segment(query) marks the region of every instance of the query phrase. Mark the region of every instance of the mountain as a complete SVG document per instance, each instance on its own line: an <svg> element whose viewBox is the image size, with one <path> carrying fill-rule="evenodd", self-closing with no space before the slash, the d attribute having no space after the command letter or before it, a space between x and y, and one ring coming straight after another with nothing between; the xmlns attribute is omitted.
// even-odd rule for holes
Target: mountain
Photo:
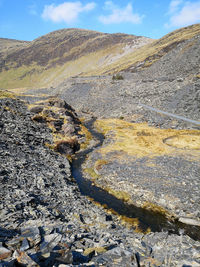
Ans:
<svg viewBox="0 0 200 267"><path fill-rule="evenodd" d="M197 24L182 28L181 28L166 35L160 39L150 43L130 53L107 67L101 70L100 69L97 71L104 73L109 73L118 72L124 70L137 70L141 68L147 68L167 54L173 49L177 47L181 44L186 42L187 40L191 40L194 36L198 36L200 33L200 24ZM186 49L192 46L194 43L193 41Z"/></svg>
<svg viewBox="0 0 200 267"><path fill-rule="evenodd" d="M30 42L26 42L6 39L0 39L0 88L8 89L11 88L27 88L56 86L63 81L70 77L77 76L91 76L118 73L119 71L126 70L134 72L148 67L159 60L179 45L191 39L200 33L200 24L196 24L188 27L182 28L171 33L158 40L154 40L144 37L117 33L119 34L109 34L80 29L66 29L55 31ZM192 47L193 43L189 43L188 48Z"/></svg>
<svg viewBox="0 0 200 267"><path fill-rule="evenodd" d="M5 52L5 43L4 39L0 39L0 47L2 47L0 57L0 87L5 88L29 87L54 85L59 83L67 78L72 76L90 72L104 65L104 66L114 62L126 54L147 43L152 42L149 38L137 36L118 33L119 34L109 34L79 29L64 29L50 33L24 45L24 43L20 46L13 50L11 45ZM12 40L8 40L12 44Z"/></svg>
<svg viewBox="0 0 200 267"><path fill-rule="evenodd" d="M21 41L13 39L1 38L0 39L0 54L2 58L6 56L7 53L11 53L11 51L13 51L17 49L22 49L20 48L24 47L30 43L27 41Z"/></svg>
<svg viewBox="0 0 200 267"><path fill-rule="evenodd" d="M0 39L1 48L0 55L0 126L0 178L2 186L0 201L0 266L61 266L61 264L103 266L199 266L198 246L200 238L200 203L199 199L200 143L200 24L178 29L158 40L122 34L109 34L77 29L65 29L48 34L30 42Z"/></svg>
<svg viewBox="0 0 200 267"><path fill-rule="evenodd" d="M200 25L194 25L175 31L160 39L138 49L134 52L124 56L114 63L94 70L92 75L105 74L100 76L76 77L67 79L54 88L44 90L36 90L32 93L43 94L45 93L54 95L58 94L78 111L87 113L91 113L97 117L122 117L131 116L139 111L138 106L139 103L152 106L162 110L184 116L194 120L198 120L200 116L200 55ZM123 80L112 79L112 73L118 73L119 69ZM156 123L163 124L163 120L161 117ZM148 111L145 117L147 121L150 115Z"/></svg>

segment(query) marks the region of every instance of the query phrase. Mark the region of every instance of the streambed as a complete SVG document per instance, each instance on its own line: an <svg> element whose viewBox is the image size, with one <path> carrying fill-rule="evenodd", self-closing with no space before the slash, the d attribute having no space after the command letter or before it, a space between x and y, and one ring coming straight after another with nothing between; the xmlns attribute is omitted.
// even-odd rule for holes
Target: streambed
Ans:
<svg viewBox="0 0 200 267"><path fill-rule="evenodd" d="M133 205L130 205L114 196L101 188L94 185L92 181L84 177L84 174L82 169L82 165L85 161L90 153L103 144L104 138L103 134L99 133L94 129L94 125L95 119L92 119L85 123L85 126L89 131L92 135L95 141L95 145L83 151L78 152L72 163L71 170L72 168L72 175L76 180L82 194L92 199L96 202L110 210L115 214L122 216L125 220L129 221L129 219L138 219L139 229L144 232L149 229L153 232L168 231L169 233L180 234L184 233L196 240L200 240L200 234L199 227L185 224L180 222L177 220L171 221L162 214L157 212L153 212Z"/></svg>

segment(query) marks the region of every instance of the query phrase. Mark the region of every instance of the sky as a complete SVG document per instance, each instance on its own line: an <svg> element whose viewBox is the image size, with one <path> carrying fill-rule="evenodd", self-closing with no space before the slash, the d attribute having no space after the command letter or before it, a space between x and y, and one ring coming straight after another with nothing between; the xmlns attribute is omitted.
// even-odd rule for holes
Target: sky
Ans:
<svg viewBox="0 0 200 267"><path fill-rule="evenodd" d="M0 37L7 38L30 41L50 32L64 28L79 28L99 31L109 33L119 33L119 32L149 37L157 39L178 28L197 23L200 23L200 0L120 0L116 1L84 0L72 0L68 1L64 0L0 0Z"/></svg>

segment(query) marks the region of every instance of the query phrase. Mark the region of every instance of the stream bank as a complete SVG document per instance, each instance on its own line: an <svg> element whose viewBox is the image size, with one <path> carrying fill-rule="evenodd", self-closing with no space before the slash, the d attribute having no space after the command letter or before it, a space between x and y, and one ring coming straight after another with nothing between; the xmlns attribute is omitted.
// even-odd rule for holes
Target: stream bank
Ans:
<svg viewBox="0 0 200 267"><path fill-rule="evenodd" d="M83 151L77 152L76 157L72 163L72 175L77 182L80 190L82 194L90 198L95 202L103 206L114 214L120 216L123 220L128 222L138 231L146 232L148 231L153 232L157 232L166 231L170 234L179 234L183 233L189 236L195 240L200 240L200 227L198 226L192 225L178 221L178 219L171 219L161 212L157 211L153 211L127 203L111 194L107 191L100 187L95 185L96 183L91 180L88 179L88 176L84 177L85 174L82 168L83 164L85 165L88 157L93 152L98 148L101 147L104 141L104 135L95 129L94 124L96 119L94 118L85 123L85 126L92 135L95 140L95 145Z"/></svg>
<svg viewBox="0 0 200 267"><path fill-rule="evenodd" d="M97 206L81 194L80 190L71 175L69 163L67 159L51 149L46 144L53 144L52 132L43 120L35 121L31 120L34 114L27 110L26 104L18 99L0 99L0 132L1 136L0 147L0 167L1 193L0 204L0 266L49 266L103 266L110 267L133 266L137 267L144 266L199 266L199 242L195 241L186 235L169 234L168 232L152 232L148 234L136 233L131 229L123 226L117 216L107 213L101 206ZM55 127L59 126L53 119ZM41 110L41 107L37 107L37 111ZM57 115L51 113L52 117Z"/></svg>

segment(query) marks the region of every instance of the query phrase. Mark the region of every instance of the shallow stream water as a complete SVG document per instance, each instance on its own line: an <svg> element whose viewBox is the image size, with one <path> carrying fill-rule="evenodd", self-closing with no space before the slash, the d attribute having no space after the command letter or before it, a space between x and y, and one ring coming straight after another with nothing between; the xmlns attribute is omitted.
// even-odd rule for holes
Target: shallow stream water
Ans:
<svg viewBox="0 0 200 267"><path fill-rule="evenodd" d="M200 227L188 225L181 223L176 220L172 222L167 219L163 214L152 212L136 206L127 204L121 200L110 194L106 191L96 186L89 180L85 178L82 169L82 165L87 158L88 154L92 152L95 149L99 147L103 144L104 138L103 134L100 133L95 130L93 125L96 119L92 119L85 124L85 125L92 135L96 141L94 146L87 149L83 151L78 152L72 163L71 170L72 168L72 175L76 180L82 194L92 199L96 202L110 210L114 213L127 218L137 218L139 222L139 227L144 233L149 227L152 232L168 231L169 233L180 234L187 234L192 238L196 240L200 240Z"/></svg>

